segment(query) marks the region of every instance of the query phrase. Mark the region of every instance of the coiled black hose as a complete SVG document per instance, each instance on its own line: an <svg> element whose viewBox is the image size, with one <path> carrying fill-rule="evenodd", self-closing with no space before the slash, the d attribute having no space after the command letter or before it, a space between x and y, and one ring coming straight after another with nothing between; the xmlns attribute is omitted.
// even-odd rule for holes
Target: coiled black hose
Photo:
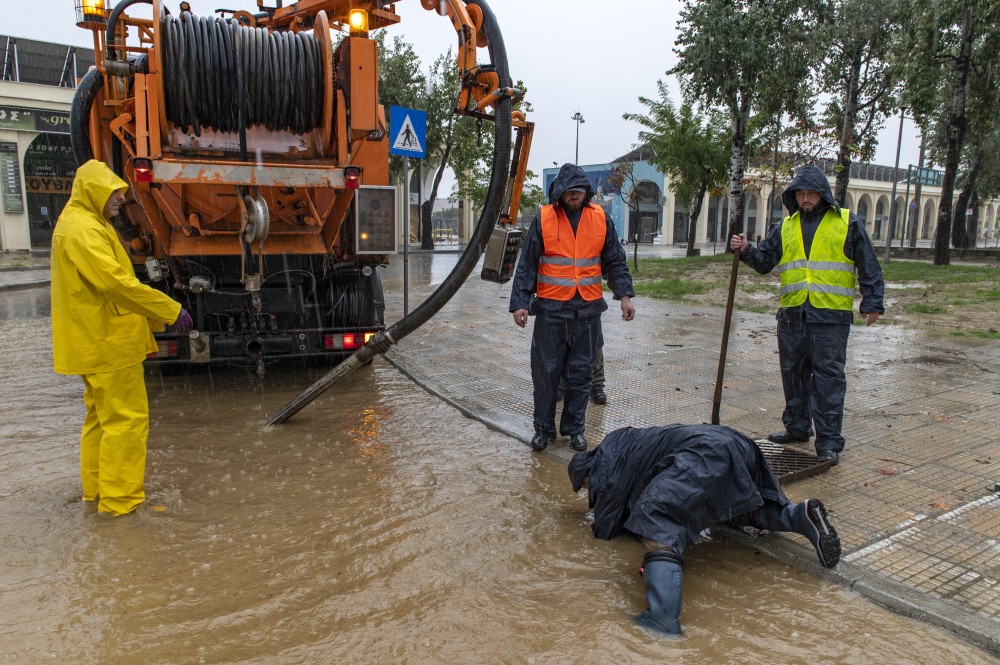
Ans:
<svg viewBox="0 0 1000 665"><path fill-rule="evenodd" d="M223 132L237 132L256 125L275 131L306 133L321 125L323 99L321 46L310 33L272 32L262 28L244 26L235 19L199 17L184 11L178 18L166 14L161 21L166 116L170 122L199 136L204 126Z"/></svg>

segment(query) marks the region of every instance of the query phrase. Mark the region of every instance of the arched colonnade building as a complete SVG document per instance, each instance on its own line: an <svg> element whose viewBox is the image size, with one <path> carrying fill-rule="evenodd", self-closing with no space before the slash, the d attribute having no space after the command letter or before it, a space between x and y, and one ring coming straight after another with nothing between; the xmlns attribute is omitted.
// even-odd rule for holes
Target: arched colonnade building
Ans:
<svg viewBox="0 0 1000 665"><path fill-rule="evenodd" d="M588 174L597 195L595 199L614 219L620 236L629 243L636 234L640 243L685 244L688 238L688 215L669 187L669 180L645 159L649 153L640 148L612 163L581 166ZM896 217L893 236L893 243L910 244L916 224L916 241L923 245L934 240L941 197L941 187L923 185L918 198L912 183L907 196L907 170L872 164L852 164L846 206L862 220L874 242L881 245L889 233L893 183L896 178ZM786 182L773 185L767 177L755 178L752 168L746 174L749 182L745 190L743 228L754 241L788 214L780 201ZM728 226L728 194L724 193L705 196L696 226L695 243L700 244L724 241ZM980 246L991 245L999 240L1000 199L980 202L975 228L969 230ZM621 161L631 161L631 174L620 187L628 195L634 194L632 206L628 206L613 183L612 173ZM821 161L817 163L827 174L833 188L836 177L832 161ZM543 170L543 185L546 190L558 171L557 167Z"/></svg>

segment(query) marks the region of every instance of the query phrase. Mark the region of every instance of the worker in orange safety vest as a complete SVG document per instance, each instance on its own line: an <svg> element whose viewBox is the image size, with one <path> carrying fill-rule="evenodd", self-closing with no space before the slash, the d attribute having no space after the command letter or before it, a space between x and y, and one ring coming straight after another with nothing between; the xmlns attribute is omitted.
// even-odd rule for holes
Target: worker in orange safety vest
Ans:
<svg viewBox="0 0 1000 665"><path fill-rule="evenodd" d="M601 335L600 316L608 307L603 295L602 273L606 275L614 299L619 300L623 320L631 321L636 313L631 300L634 292L625 254L612 219L597 205L589 202L594 192L586 173L575 164L564 164L549 188L549 205L544 206L529 227L514 278L509 307L516 325L523 328L527 325L532 297L535 317L531 350L531 368L534 401L532 449L543 452L556 436L555 415L558 385L563 374L567 383L558 433L569 437L569 446L578 451L586 450L588 445L584 435L586 410L590 396L593 360Z"/></svg>

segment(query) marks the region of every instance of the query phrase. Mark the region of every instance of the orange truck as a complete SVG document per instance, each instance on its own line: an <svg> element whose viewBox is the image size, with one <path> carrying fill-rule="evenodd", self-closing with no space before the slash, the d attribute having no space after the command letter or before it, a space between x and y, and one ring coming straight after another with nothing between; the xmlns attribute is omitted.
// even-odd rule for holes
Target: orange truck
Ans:
<svg viewBox="0 0 1000 665"><path fill-rule="evenodd" d="M400 22L393 2L374 0L305 0L269 8L260 0L254 10L219 10L211 17L194 15L185 1L172 10L162 0L122 0L112 8L100 0L77 0L77 25L93 31L96 66L80 82L70 115L76 160L101 159L130 184L129 203L115 225L141 279L181 301L195 319L191 334L157 333L159 349L152 363L255 362L260 372L269 359L303 357L344 358L385 328L383 290L377 268L389 261L398 240L396 189L389 184L389 124L379 99L377 44L369 32ZM451 20L459 41L457 63L462 81L454 112L496 122L497 101L521 94L499 79L495 66L477 64L477 51L503 47L488 41L493 15L482 0L420 0L423 6ZM512 228L517 213L532 125L514 110L504 119L518 134L513 161L502 190L496 229Z"/></svg>

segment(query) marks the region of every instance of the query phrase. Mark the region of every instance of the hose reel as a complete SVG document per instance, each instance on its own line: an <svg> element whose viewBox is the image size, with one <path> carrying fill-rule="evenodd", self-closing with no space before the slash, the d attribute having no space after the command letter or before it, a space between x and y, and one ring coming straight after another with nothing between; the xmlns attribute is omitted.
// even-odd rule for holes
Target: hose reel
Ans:
<svg viewBox="0 0 1000 665"><path fill-rule="evenodd" d="M176 17L160 11L164 100L167 119L177 127L200 136L203 127L223 132L236 132L250 126L262 126L272 131L283 130L304 134L322 125L325 88L329 83L324 77L324 59L328 57L316 36L306 32L275 31L244 25L237 19L196 16L186 11Z"/></svg>

